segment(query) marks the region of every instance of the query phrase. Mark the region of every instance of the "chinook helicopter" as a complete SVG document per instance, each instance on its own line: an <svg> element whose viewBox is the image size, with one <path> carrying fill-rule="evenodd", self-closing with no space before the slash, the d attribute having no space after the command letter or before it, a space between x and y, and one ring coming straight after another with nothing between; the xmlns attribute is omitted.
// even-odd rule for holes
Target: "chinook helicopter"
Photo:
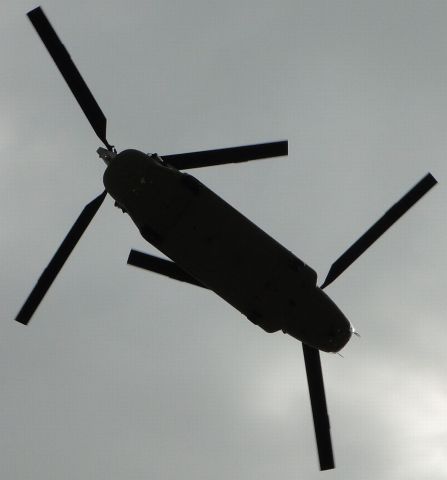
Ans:
<svg viewBox="0 0 447 480"><path fill-rule="evenodd" d="M85 207L43 273L16 317L16 321L27 324L62 267L108 194L115 200L115 205L128 214L146 240L167 256L170 260L131 250L128 263L172 278L211 290L267 332L283 331L302 342L320 466L321 471L335 468L319 351L338 352L349 340L354 330L347 318L323 290L342 273L397 220L437 183L431 173L425 176L346 251L334 263L321 287L317 286L316 272L194 177L181 170L242 162L287 155L289 145L284 141L172 155L147 154L133 149L118 152L106 139L106 118L41 8L37 7L28 13L29 18L97 135L106 148L100 147L97 152L107 165L103 179L105 190Z"/></svg>

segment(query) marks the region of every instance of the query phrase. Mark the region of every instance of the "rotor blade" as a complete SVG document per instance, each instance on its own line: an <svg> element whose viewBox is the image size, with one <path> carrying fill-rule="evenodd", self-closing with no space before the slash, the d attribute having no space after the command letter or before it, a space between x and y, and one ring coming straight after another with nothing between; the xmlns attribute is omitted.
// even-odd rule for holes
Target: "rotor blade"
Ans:
<svg viewBox="0 0 447 480"><path fill-rule="evenodd" d="M345 251L331 267L325 280L321 287L324 288L330 284L354 262L368 248L385 232L437 183L436 179L429 173L420 181L403 197L395 204L366 232L347 250Z"/></svg>
<svg viewBox="0 0 447 480"><path fill-rule="evenodd" d="M161 274L169 277L173 279L188 283L205 288L206 287L171 261L137 251L131 249L127 262L127 264L131 265Z"/></svg>
<svg viewBox="0 0 447 480"><path fill-rule="evenodd" d="M18 322L27 325L29 321L64 264L101 205L106 195L105 191L88 204L87 204L70 230L48 265L43 272L35 286L15 319Z"/></svg>
<svg viewBox="0 0 447 480"><path fill-rule="evenodd" d="M106 119L104 115L86 84L72 60L67 50L60 40L44 13L40 6L27 13L30 20L54 61L59 70L88 119L96 134L109 150L112 148L107 141L106 136Z"/></svg>
<svg viewBox="0 0 447 480"><path fill-rule="evenodd" d="M180 170L186 169L213 166L218 165L232 163L237 163L260 159L288 155L288 141L280 141L275 142L258 144L220 149L162 156L163 159L170 165Z"/></svg>
<svg viewBox="0 0 447 480"><path fill-rule="evenodd" d="M302 344L311 403L312 412L320 466L320 470L327 470L335 468L330 431L329 415L328 414L324 388L322 371L319 350L304 344Z"/></svg>

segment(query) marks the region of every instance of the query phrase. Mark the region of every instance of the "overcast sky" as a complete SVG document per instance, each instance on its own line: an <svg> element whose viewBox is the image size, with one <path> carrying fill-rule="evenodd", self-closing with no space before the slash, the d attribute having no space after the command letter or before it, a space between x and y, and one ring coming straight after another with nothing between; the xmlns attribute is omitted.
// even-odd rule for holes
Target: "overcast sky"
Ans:
<svg viewBox="0 0 447 480"><path fill-rule="evenodd" d="M438 480L447 478L446 240L447 170L447 3L442 1L199 0L105 1L48 0L42 6L108 119L108 140L118 147L168 154L288 139L289 157L190 171L317 271L321 283L333 261L429 170L440 183L327 290L360 333L342 351L343 356L323 354L323 363L337 469L319 473L301 346L288 335L265 333L212 293L125 265L130 247L155 253L109 196L27 328L12 321L36 280L85 204L102 191L103 163L97 157L98 140L25 15L38 4L20 0L2 0L0 30L1 265L2 322L0 336L0 461L2 478L9 480L235 479Z"/></svg>

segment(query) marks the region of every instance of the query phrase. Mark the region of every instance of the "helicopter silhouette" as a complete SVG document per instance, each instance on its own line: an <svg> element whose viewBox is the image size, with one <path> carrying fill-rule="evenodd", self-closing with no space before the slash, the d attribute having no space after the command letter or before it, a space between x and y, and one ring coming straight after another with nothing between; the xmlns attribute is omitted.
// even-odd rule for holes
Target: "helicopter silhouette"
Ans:
<svg viewBox="0 0 447 480"><path fill-rule="evenodd" d="M16 317L17 321L26 326L59 272L108 194L115 200L115 205L128 214L146 240L169 258L169 260L133 250L129 253L128 264L211 290L243 314L252 322L270 333L281 330L302 342L320 466L321 471L335 467L319 350L338 353L355 332L349 321L338 307L323 290L342 273L410 208L438 182L429 173L395 204L366 232L334 262L321 286L317 286L317 273L310 267L195 178L181 170L243 162L288 155L288 142L283 141L171 155L147 154L130 148L119 152L106 139L106 118L41 8L37 7L28 13L29 18L97 135L106 148L99 147L97 152L107 165L103 179L105 191L86 205L44 271Z"/></svg>

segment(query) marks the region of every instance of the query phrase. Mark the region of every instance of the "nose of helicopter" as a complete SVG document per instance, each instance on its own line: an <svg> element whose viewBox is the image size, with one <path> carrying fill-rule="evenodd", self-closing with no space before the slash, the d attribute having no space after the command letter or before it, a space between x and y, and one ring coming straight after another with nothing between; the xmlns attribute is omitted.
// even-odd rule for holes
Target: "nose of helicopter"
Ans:
<svg viewBox="0 0 447 480"><path fill-rule="evenodd" d="M292 324L288 325L284 332L289 334L306 344L327 352L337 352L343 348L349 340L354 330L349 321L342 312L326 293L318 287L314 287L307 292L301 313L301 318Z"/></svg>
<svg viewBox="0 0 447 480"><path fill-rule="evenodd" d="M325 323L326 327L325 336L326 340L319 349L329 352L337 352L343 348L350 339L354 330L351 324L344 314L332 300L324 291L317 287L316 290L316 295L318 298L319 309L316 310L319 316L324 316L326 320Z"/></svg>

